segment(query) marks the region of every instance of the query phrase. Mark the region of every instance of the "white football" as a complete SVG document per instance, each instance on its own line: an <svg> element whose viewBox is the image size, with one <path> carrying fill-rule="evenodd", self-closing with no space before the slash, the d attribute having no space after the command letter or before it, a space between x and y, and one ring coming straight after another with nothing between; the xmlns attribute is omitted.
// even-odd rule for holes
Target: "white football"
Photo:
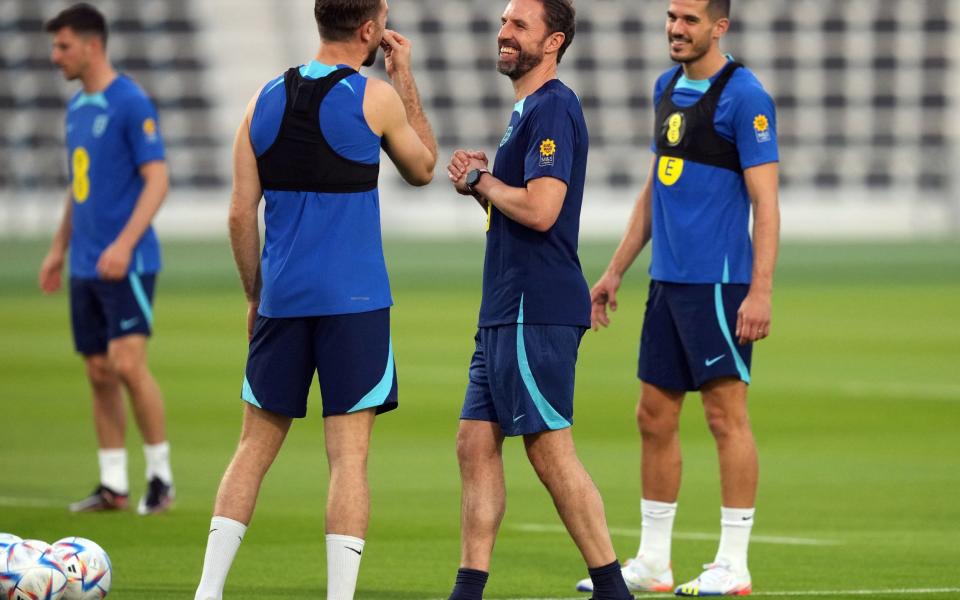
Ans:
<svg viewBox="0 0 960 600"><path fill-rule="evenodd" d="M58 561L53 555L51 546L45 542L37 540L25 540L8 546L0 561L0 587L6 600L62 600L67 582L67 578Z"/></svg>
<svg viewBox="0 0 960 600"><path fill-rule="evenodd" d="M53 554L67 576L67 584L62 600L100 600L109 594L112 578L112 568L108 554L97 544L89 539L78 537L68 537L53 543Z"/></svg>

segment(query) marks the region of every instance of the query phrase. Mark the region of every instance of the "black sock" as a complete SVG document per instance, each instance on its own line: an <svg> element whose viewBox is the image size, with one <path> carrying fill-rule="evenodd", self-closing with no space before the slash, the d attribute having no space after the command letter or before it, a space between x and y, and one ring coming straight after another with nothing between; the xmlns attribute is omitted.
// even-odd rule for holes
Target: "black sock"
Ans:
<svg viewBox="0 0 960 600"><path fill-rule="evenodd" d="M633 597L628 590L622 575L620 564L615 561L608 565L596 568L587 569L592 580L594 589L593 600L619 600L632 599Z"/></svg>
<svg viewBox="0 0 960 600"><path fill-rule="evenodd" d="M482 600L483 592L489 575L487 572L472 569L460 568L457 573L456 582L453 590L448 600Z"/></svg>

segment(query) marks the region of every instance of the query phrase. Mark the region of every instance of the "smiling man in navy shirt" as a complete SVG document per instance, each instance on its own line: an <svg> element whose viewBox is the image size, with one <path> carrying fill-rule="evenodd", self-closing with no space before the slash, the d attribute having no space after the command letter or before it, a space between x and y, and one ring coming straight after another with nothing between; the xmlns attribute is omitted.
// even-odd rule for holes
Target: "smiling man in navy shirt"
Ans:
<svg viewBox="0 0 960 600"><path fill-rule="evenodd" d="M574 381L579 342L590 323L590 295L577 254L580 215L585 181L589 139L582 109L575 93L557 78L558 63L575 36L575 15L570 0L512 0L503 14L500 33L498 70L513 81L516 103L490 174L483 152L456 151L447 171L458 192L474 196L487 213L487 244L478 332L460 424L457 449L463 485L461 568L450 600L481 600L496 534L505 509L505 487L501 454L504 437L522 436L531 463L554 500L562 520L586 562L597 599L630 599L613 552L600 494L577 457L572 437Z"/></svg>

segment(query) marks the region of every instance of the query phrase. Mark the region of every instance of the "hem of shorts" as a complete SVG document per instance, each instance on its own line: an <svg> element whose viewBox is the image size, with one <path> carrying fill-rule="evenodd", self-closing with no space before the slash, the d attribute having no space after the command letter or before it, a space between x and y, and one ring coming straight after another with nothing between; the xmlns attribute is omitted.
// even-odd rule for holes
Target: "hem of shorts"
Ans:
<svg viewBox="0 0 960 600"><path fill-rule="evenodd" d="M241 395L240 399L243 404L252 406L273 414L292 419L302 419L307 417L306 411L302 414L292 414L267 407L257 405L245 399Z"/></svg>
<svg viewBox="0 0 960 600"><path fill-rule="evenodd" d="M305 314L266 314L258 309L258 315L266 318L275 319L319 318L320 317L331 317L370 313L392 308L394 303L391 299L388 304L382 305L375 305L375 308L366 308L355 310L349 310L342 308L321 309Z"/></svg>
<svg viewBox="0 0 960 600"><path fill-rule="evenodd" d="M392 401L394 402L389 402L379 405L366 408L358 411L350 412L351 411L343 412L329 412L324 411L321 418L327 418L333 416L340 416L361 413L370 410L374 410L377 416L393 411L399 408L399 401Z"/></svg>
<svg viewBox="0 0 960 600"><path fill-rule="evenodd" d="M720 379L734 379L744 383L749 387L751 381L747 381L742 378L739 372L731 372L729 373L723 373L715 375L712 375L704 380L695 382L698 386L695 390L690 391L697 391L701 390L703 386L713 381Z"/></svg>
<svg viewBox="0 0 960 600"><path fill-rule="evenodd" d="M678 386L672 384L677 382L664 383L664 382L655 380L656 378L647 377L639 373L637 375L637 379L642 382L663 389L675 391L690 392L694 392L699 390L699 388L692 388L683 384Z"/></svg>

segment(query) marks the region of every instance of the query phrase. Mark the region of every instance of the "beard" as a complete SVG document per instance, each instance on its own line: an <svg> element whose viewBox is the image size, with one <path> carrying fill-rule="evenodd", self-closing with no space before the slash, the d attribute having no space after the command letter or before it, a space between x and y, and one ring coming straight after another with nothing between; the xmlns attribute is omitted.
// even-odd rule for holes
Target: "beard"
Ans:
<svg viewBox="0 0 960 600"><path fill-rule="evenodd" d="M376 62L380 48L379 44L370 51L370 52L362 64L363 67L369 67L373 66Z"/></svg>
<svg viewBox="0 0 960 600"><path fill-rule="evenodd" d="M687 42L689 48L684 54L676 55L671 48L671 58L676 62L683 64L693 63L701 59L709 52L711 45L711 40L708 38L703 44L698 44L693 40L686 37L681 40ZM668 42L680 41L670 37Z"/></svg>
<svg viewBox="0 0 960 600"><path fill-rule="evenodd" d="M498 59L497 66L498 72L509 77L511 80L516 81L524 76L543 62L543 51L544 45L540 44L536 51L531 53L518 46L506 46L517 49L518 53L514 61L507 61L503 59Z"/></svg>

